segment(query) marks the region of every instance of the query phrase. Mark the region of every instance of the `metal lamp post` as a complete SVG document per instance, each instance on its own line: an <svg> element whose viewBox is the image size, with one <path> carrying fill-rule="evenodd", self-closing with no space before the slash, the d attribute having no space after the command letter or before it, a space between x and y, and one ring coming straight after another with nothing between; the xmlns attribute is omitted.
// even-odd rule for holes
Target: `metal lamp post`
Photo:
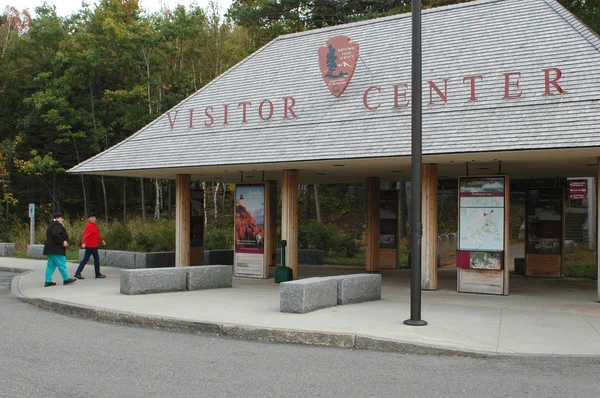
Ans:
<svg viewBox="0 0 600 398"><path fill-rule="evenodd" d="M422 137L422 63L421 40L421 0L412 0L412 7L412 105L411 142L412 146L411 157L411 282L411 309L410 319L405 320L403 324L414 326L424 326L428 323L421 319L421 253L422 223Z"/></svg>

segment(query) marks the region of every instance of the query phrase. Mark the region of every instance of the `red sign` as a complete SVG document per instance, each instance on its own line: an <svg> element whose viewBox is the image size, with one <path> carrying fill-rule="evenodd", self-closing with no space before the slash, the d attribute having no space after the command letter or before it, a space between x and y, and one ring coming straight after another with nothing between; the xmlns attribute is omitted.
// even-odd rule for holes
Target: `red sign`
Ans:
<svg viewBox="0 0 600 398"><path fill-rule="evenodd" d="M581 180L570 180L569 183L569 199L576 200L587 199L587 181Z"/></svg>
<svg viewBox="0 0 600 398"><path fill-rule="evenodd" d="M359 44L350 42L350 37L343 35L330 38L325 45L319 48L319 57L320 67L323 79L332 93L336 97L340 97L348 85L353 76L358 59L359 51Z"/></svg>

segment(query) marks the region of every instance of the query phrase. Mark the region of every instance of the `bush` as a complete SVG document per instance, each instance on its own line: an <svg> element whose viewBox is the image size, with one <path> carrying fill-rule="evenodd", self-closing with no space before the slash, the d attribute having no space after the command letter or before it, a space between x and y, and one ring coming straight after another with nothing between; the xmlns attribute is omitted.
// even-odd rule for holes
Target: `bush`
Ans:
<svg viewBox="0 0 600 398"><path fill-rule="evenodd" d="M356 230L351 230L341 235L338 241L338 244L335 251L342 253L349 258L356 256L360 249L362 245L361 239L362 237L362 231L355 229Z"/></svg>
<svg viewBox="0 0 600 398"><path fill-rule="evenodd" d="M154 252L175 251L175 224L166 220L160 220L152 224L152 228L147 228L144 230L137 233L135 237L135 251Z"/></svg>
<svg viewBox="0 0 600 398"><path fill-rule="evenodd" d="M105 239L111 250L130 250L130 245L133 241L133 235L130 229L123 223L117 222L112 225L105 234Z"/></svg>
<svg viewBox="0 0 600 398"><path fill-rule="evenodd" d="M339 233L331 226L323 225L325 224L312 220L299 229L299 247L305 249L311 249L324 250L327 256L331 251L337 247L339 247L341 238Z"/></svg>
<svg viewBox="0 0 600 398"><path fill-rule="evenodd" d="M206 231L204 239L204 250L218 250L233 249L234 243L234 231L227 229L213 229Z"/></svg>

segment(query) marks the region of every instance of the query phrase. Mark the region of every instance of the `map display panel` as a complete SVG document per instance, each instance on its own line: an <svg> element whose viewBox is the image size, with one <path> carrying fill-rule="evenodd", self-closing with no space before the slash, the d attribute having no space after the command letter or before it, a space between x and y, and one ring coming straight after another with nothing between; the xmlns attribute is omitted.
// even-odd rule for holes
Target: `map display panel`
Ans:
<svg viewBox="0 0 600 398"><path fill-rule="evenodd" d="M474 177L472 178L463 178L460 185L459 244L460 250L475 251L504 251L505 211L504 213L505 181L504 177Z"/></svg>

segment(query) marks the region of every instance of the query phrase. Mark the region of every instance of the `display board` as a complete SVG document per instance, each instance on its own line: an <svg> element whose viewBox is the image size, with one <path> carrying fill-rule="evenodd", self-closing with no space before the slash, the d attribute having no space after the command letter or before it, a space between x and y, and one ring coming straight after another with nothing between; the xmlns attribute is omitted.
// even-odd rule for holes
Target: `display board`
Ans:
<svg viewBox="0 0 600 398"><path fill-rule="evenodd" d="M536 188L526 190L526 208L525 241L526 253L525 260L527 276L545 276L558 277L562 276L563 260L564 214L564 192L562 188Z"/></svg>
<svg viewBox="0 0 600 398"><path fill-rule="evenodd" d="M380 193L380 237L380 268L396 268L397 245L398 225L398 191L392 191L382 190Z"/></svg>
<svg viewBox="0 0 600 398"><path fill-rule="evenodd" d="M234 266L234 275L242 277L265 278L264 255L265 233L265 188L264 184L255 184L251 185L236 185L235 223L235 243Z"/></svg>
<svg viewBox="0 0 600 398"><path fill-rule="evenodd" d="M456 260L458 271L458 291L462 292L500 294L508 294L508 273L505 266L507 250L508 178L504 176L475 176L459 178L459 235Z"/></svg>

